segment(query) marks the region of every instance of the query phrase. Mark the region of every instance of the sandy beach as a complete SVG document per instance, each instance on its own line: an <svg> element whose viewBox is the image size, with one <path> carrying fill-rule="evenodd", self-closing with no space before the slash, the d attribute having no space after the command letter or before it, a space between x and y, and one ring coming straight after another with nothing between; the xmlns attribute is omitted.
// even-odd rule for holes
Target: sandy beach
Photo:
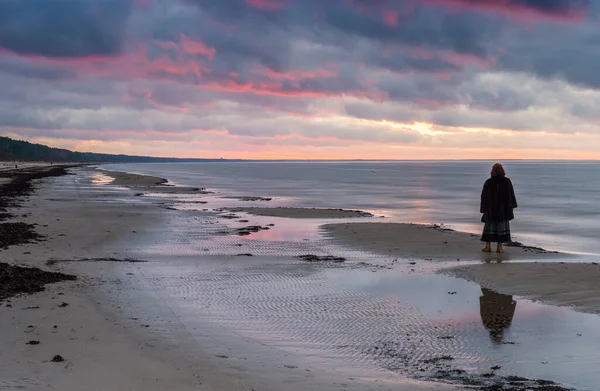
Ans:
<svg viewBox="0 0 600 391"><path fill-rule="evenodd" d="M175 186L168 184L168 179L154 176L123 172L107 170L102 169L97 171L108 177L112 178L111 185L120 186L135 189L138 196L147 193L180 194L194 193L199 194L206 193L204 189L200 188L192 187Z"/></svg>
<svg viewBox="0 0 600 391"><path fill-rule="evenodd" d="M504 293L576 308L588 312L598 313L597 265L542 263L567 256L531 247L507 247L505 254L483 254L477 237L440 226L374 222L380 219L362 211L330 208L262 207L226 208L246 215L321 221L325 219L354 218L354 222L332 223L320 227L325 241L276 244L240 238L234 229L220 240L209 239L195 249L189 226L218 235L222 208L200 206L205 211L165 210L163 197L152 202L154 193L173 190L172 194L195 194L194 203L213 193L201 188L170 186L165 178L100 171L115 180L100 186L93 181L97 171L78 167L76 176L44 168L19 178L9 172L1 184L4 194L19 194L20 203L9 197L0 198L2 228L11 235L3 235L0 275L25 294L3 293L0 343L1 352L0 386L9 389L26 389L95 390L118 389L283 390L317 389L378 390L429 390L462 389L455 384L477 384L481 388L492 384L484 372L465 374L459 366L473 354L463 350L473 343L470 329L454 330L407 309L423 301L392 309L386 297L376 298L383 284L411 296L413 281L441 279L426 290L452 300L452 289L474 291L469 283L414 271L422 264L447 266L453 262L488 261L479 265L470 264L442 271ZM266 335L289 332L315 345L337 349L342 356L373 357L388 369L375 375L359 375L363 369L324 361L315 367L305 357L260 341ZM344 291L344 279L371 280L376 275L367 300L364 292ZM42 271L65 275L43 274L41 280L51 282L41 289L34 285L12 284ZM375 330L396 330L391 336L412 335L426 343L413 346L411 340L380 340L389 334ZM246 322L258 322L244 338L225 330L244 326ZM274 246L279 255L260 256L263 247ZM512 374L509 369L494 381L508 383ZM193 297L198 306L184 310L179 307ZM350 249L348 260L336 256L340 248ZM531 382L522 380L517 390L531 389ZM519 260L536 261L540 263L496 263ZM345 331L329 335L323 331L337 328ZM324 307L315 298L332 301ZM278 221L271 230L285 229ZM390 319L403 319L400 323L387 324ZM437 362L451 359L455 366ZM395 264L396 258L413 262ZM298 255L325 253L331 256ZM337 319L347 319L335 327ZM557 385L552 390L567 390Z"/></svg>
<svg viewBox="0 0 600 391"><path fill-rule="evenodd" d="M152 349L141 339L134 338L129 326L113 318L94 300L93 286L112 275L110 262L103 262L93 275L77 275L75 280L46 285L42 292L5 298L2 302L0 326L3 331L0 335L1 364L0 369L0 389L113 390L134 390L138 389L161 390L172 388L185 390L200 389L213 390L209 385L202 385L201 374L189 368L194 364L169 354L169 348L158 344ZM134 229L141 230L159 216L142 207L122 209L118 205L94 204L90 198L61 194L51 179L36 184L37 190L17 209L8 209L20 215L4 220L2 224L12 224L14 220L35 226L35 231L41 235L40 241L29 241L0 250L2 261L9 264L52 271L67 269L68 263L51 267L46 265L48 260L75 260L83 258L101 258L109 255L118 257L124 251L119 243L131 236ZM36 177L43 177L45 173L37 171Z"/></svg>
<svg viewBox="0 0 600 391"><path fill-rule="evenodd" d="M95 185L88 180L94 175L92 169L74 176L56 172L46 179L44 171L33 171L33 180L19 179L33 185L23 195L22 202L5 205L9 214L0 223L6 226L25 225L25 233L34 232L33 240L20 234L14 242L4 242L1 254L4 267L23 266L26 275L43 271L64 273L74 280L47 284L37 293L26 293L28 288L15 288L25 294L9 294L1 300L0 335L0 389L111 390L263 390L338 389L336 385L324 383L313 375L294 374L284 367L274 372L268 368L258 369L250 373L241 366L224 362L223 356L207 351L173 315L170 309L159 299L134 294L140 289L132 282L136 280L143 285L144 279L129 248L137 246L143 248L164 223L164 209L148 203L125 203L119 200L135 199L140 186L157 186L164 182L158 178L141 178L135 175L119 175L118 186L128 186L132 189L122 191ZM445 385L420 384L412 380L408 385L396 384L393 390L445 390ZM389 389L380 385L368 386L355 380L347 386L348 390ZM12 285L16 275L11 272L2 276ZM5 195L13 182L5 181L2 188ZM130 286L131 296L125 296L124 286ZM154 308L151 316L142 308ZM151 325L164 323L164 329ZM6 176L15 179L11 172Z"/></svg>
<svg viewBox="0 0 600 391"><path fill-rule="evenodd" d="M119 186L136 187L145 187L163 185L167 183L168 179L151 176L123 172L104 170L99 170L104 174L113 178L111 184Z"/></svg>
<svg viewBox="0 0 600 391"><path fill-rule="evenodd" d="M393 223L357 222L359 223L328 224L322 227L325 233L333 240L348 246L362 249L376 253L394 256L432 260L457 261L487 260L502 261L525 259L544 259L562 256L543 249L524 246L506 247L505 252L501 254L481 252L482 245L478 235L455 231L439 225L428 225Z"/></svg>

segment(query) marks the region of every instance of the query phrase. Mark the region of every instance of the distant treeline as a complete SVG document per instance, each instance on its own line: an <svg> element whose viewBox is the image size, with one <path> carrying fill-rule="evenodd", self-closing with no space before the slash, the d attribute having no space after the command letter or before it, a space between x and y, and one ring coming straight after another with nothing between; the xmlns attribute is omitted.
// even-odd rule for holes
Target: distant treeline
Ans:
<svg viewBox="0 0 600 391"><path fill-rule="evenodd" d="M188 159L162 158L143 156L136 156L92 153L88 152L76 152L64 149L53 148L40 144L35 144L25 141L16 140L6 137L0 137L0 161L31 161L64 162L99 163L116 162L184 162L221 160L219 159Z"/></svg>

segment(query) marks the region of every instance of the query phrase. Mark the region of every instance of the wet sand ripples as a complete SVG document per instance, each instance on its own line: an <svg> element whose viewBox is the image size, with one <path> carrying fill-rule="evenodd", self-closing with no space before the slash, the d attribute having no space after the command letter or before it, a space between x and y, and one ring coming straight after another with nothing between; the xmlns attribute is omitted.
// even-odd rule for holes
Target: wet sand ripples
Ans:
<svg viewBox="0 0 600 391"><path fill-rule="evenodd" d="M417 366L425 371L435 367L422 362L438 356L450 355L464 366L472 367L487 360L473 354L469 346L469 335L472 331L467 328L458 332L455 328L419 314L410 303L389 297L378 297L366 292L342 290L332 282L331 274L349 270L343 265L310 265L289 261L284 263L244 266L238 263L216 269L196 270L183 276L168 276L162 273L153 278L152 282L168 292L171 297L188 311L194 311L224 327L262 341L275 341L296 351L309 347L360 364L368 364L407 373Z"/></svg>

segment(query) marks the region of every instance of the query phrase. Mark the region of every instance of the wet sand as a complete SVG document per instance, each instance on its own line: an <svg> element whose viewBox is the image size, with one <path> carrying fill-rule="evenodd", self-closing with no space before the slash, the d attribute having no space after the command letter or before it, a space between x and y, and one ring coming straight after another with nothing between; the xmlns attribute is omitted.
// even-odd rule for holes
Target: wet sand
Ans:
<svg viewBox="0 0 600 391"><path fill-rule="evenodd" d="M359 222L355 223L329 224L322 226L324 233L334 241L344 245L376 253L399 257L432 260L454 261L483 260L498 260L502 261L524 259L545 259L562 255L541 249L521 246L517 247L505 246L505 252L501 254L494 253L484 253L480 250L483 246L477 235L450 230L438 225L422 225L416 224Z"/></svg>
<svg viewBox="0 0 600 391"><path fill-rule="evenodd" d="M169 184L167 179L153 176L138 174L114 171L99 169L97 171L113 179L110 183L112 185L132 188L138 192L137 195L142 195L146 193L180 194L209 194L203 188L174 186Z"/></svg>
<svg viewBox="0 0 600 391"><path fill-rule="evenodd" d="M444 272L455 276L473 281L501 293L525 297L556 305L573 307L579 311L600 314L600 266L596 263L488 263L461 267L444 270Z"/></svg>
<svg viewBox="0 0 600 391"><path fill-rule="evenodd" d="M145 229L159 223L161 210L151 206L117 202L114 197L124 194L106 190L95 190L95 185L76 182L79 176L63 176L36 182L35 191L19 205L9 205L7 223L18 222L34 226L35 232L44 237L43 241L24 240L1 249L2 268L12 272L1 282L16 285L0 302L0 352L0 389L56 389L68 391L91 390L134 390L139 389L161 391L166 389L189 390L239 390L239 376L224 376L213 358L198 351L192 358L179 355L174 346L139 332L145 325L140 321L125 322L110 311L113 305L106 296L98 296L97 287L111 291L118 289L120 276L115 275L115 262L76 262L82 258L127 258L127 243L135 243L137 235L143 235ZM53 282L42 287L30 285L27 275L48 276L44 282ZM67 277L42 272L36 268L46 271L68 273ZM60 262L47 267L48 260L67 260L75 262ZM72 279L74 274L75 281L57 282L61 279Z"/></svg>
<svg viewBox="0 0 600 391"><path fill-rule="evenodd" d="M168 180L164 178L157 177L145 175L122 172L105 170L99 170L104 174L113 178L114 178L111 184L119 186L132 186L136 187L145 186L155 186L167 184Z"/></svg>
<svg viewBox="0 0 600 391"><path fill-rule="evenodd" d="M600 266L596 263L571 263L557 262L561 259L569 258L569 255L551 252L541 249L519 245L515 247L506 246L503 254L480 252L482 245L477 235L445 229L439 226L387 223L347 223L343 224L330 224L322 227L330 238L345 245L385 255L432 261L484 261L484 264L468 265L442 270L442 272L475 282L485 287L505 294L514 295L555 305L572 307L578 311L600 314ZM520 260L537 260L537 262L513 263Z"/></svg>
<svg viewBox="0 0 600 391"><path fill-rule="evenodd" d="M372 217L372 214L366 212L354 210L334 209L305 208L283 207L267 208L253 207L244 207L240 208L228 208L232 212L244 212L253 215L273 217L296 218L314 219L323 218L345 218L368 217Z"/></svg>

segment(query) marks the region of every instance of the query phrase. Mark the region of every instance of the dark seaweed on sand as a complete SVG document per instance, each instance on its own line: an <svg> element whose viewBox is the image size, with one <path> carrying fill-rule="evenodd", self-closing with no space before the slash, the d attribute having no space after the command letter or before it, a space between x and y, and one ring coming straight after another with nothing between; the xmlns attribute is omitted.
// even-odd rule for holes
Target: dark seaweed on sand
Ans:
<svg viewBox="0 0 600 391"><path fill-rule="evenodd" d="M60 273L44 271L38 268L28 268L10 265L5 263L0 263L0 300L6 299L21 294L28 294L40 292L44 290L46 284L55 283L68 280L75 280L76 276Z"/></svg>
<svg viewBox="0 0 600 391"><path fill-rule="evenodd" d="M34 190L32 181L48 177L55 177L68 175L67 166L62 167L38 168L33 168L29 170L15 171L0 172L0 178L8 178L12 180L8 183L0 184L0 212L3 218L15 217L7 212L7 208L11 208L18 207L23 198L31 194Z"/></svg>
<svg viewBox="0 0 600 391"><path fill-rule="evenodd" d="M128 258L121 259L110 257L106 258L86 258L70 260L51 259L46 261L46 265L51 266L55 265L59 263L80 262L110 262L133 263L143 263L147 261L143 260Z"/></svg>
<svg viewBox="0 0 600 391"><path fill-rule="evenodd" d="M36 241L40 241L44 239L44 236L35 232L34 225L21 222L17 222L13 223L9 222L0 223L0 249L5 249L9 246L19 245Z"/></svg>
<svg viewBox="0 0 600 391"><path fill-rule="evenodd" d="M341 263L345 261L346 259L342 257L338 257L329 255L323 256L319 256L311 254L306 254L308 255L302 255L298 257L300 258L307 262L328 262Z"/></svg>
<svg viewBox="0 0 600 391"><path fill-rule="evenodd" d="M25 198L33 193L34 189L33 181L48 177L55 177L68 175L67 166L61 167L39 168L33 168L28 170L0 172L0 178L9 178L11 182L0 184L0 249L4 249L10 246L23 244L31 242L43 240L43 236L36 233L33 225L20 222L1 222L5 220L17 217L7 209L19 207Z"/></svg>
<svg viewBox="0 0 600 391"><path fill-rule="evenodd" d="M385 367L390 370L400 372L420 380L431 381L463 386L470 390L483 391L573 391L573 389L563 386L549 380L528 378L516 376L509 376L495 373L502 368L498 366L491 367L491 371L481 372L474 371L470 372L456 367L454 357L447 355L437 356L421 360L415 360L411 351L405 349L404 343L385 341L381 341L367 348L366 352L385 362Z"/></svg>

